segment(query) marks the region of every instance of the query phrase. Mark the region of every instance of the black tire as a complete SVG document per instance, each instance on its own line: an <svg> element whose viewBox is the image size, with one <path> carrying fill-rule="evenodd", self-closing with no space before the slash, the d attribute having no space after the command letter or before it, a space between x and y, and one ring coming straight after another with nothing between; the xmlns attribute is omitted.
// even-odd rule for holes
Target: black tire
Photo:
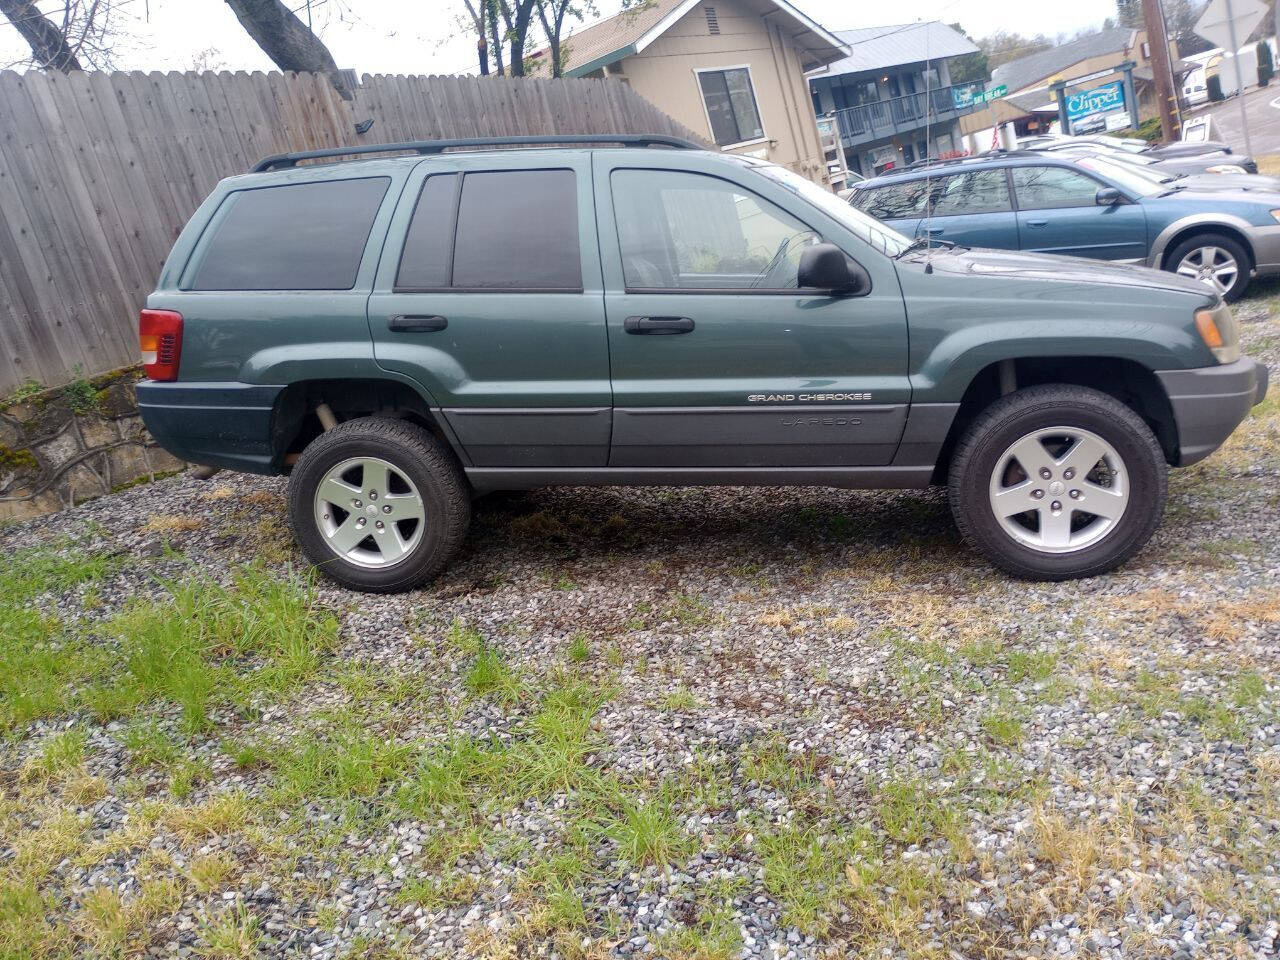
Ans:
<svg viewBox="0 0 1280 960"><path fill-rule="evenodd" d="M404 421L377 417L366 417L345 422L324 433L305 448L294 469L289 484L289 516L294 535L304 554L322 573L346 587L364 592L393 593L416 588L437 575L457 553L468 528L471 512L469 487L455 458L424 429ZM416 486L424 508L423 529L415 547L392 565L373 569L346 560L331 549L318 525L314 500L317 488L331 469L349 458L376 457L391 464Z"/></svg>
<svg viewBox="0 0 1280 960"><path fill-rule="evenodd" d="M1214 247L1224 251L1234 259L1238 267L1235 279L1230 287L1223 295L1228 302L1234 302L1241 297L1251 281L1252 259L1248 250L1238 241L1229 236L1217 233L1202 233L1193 236L1177 245L1165 258L1164 269L1170 272L1176 272L1183 259L1197 249Z"/></svg>
<svg viewBox="0 0 1280 960"><path fill-rule="evenodd" d="M999 568L1015 576L1035 580L1063 580L1097 575L1116 568L1137 553L1149 540L1160 522L1167 494L1167 468L1162 449L1149 427L1134 411L1116 399L1097 390L1072 385L1042 385L1019 390L996 401L968 427L956 448L949 472L949 500L953 516L965 541ZM1003 528L992 506L989 485L1004 453L1023 437L1051 427L1072 427L1091 432L1110 444L1118 455L1128 476L1129 498L1122 514L1095 542L1067 553L1047 553L1021 542ZM1092 520L1067 511L1068 523L1073 516L1088 523Z"/></svg>

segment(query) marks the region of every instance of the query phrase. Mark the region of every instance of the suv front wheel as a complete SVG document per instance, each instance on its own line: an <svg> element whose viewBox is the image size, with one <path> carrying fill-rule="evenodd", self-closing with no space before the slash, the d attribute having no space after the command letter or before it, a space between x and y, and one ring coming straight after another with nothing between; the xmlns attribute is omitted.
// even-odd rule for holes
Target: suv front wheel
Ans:
<svg viewBox="0 0 1280 960"><path fill-rule="evenodd" d="M454 459L424 429L403 421L368 416L345 422L326 432L304 449L288 484L290 522L301 550L316 567L340 584L360 591L392 593L415 588L437 574L456 554L471 519L468 487Z"/></svg>
<svg viewBox="0 0 1280 960"><path fill-rule="evenodd" d="M1168 487L1163 451L1146 423L1121 401L1085 387L1047 385L1019 390L996 401L970 426L958 445L950 468L949 499L958 526L965 540L1003 570L1027 579L1059 580L1096 575L1121 565L1147 543L1160 521Z"/></svg>

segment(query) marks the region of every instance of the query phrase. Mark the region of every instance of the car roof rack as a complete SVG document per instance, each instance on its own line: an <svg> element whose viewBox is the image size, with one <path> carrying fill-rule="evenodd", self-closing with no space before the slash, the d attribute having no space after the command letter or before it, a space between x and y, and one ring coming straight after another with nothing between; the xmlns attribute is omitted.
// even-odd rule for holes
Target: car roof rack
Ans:
<svg viewBox="0 0 1280 960"><path fill-rule="evenodd" d="M601 144L617 144L627 147L644 148L658 146L680 149L703 150L707 148L685 138L654 134L602 134L586 135L510 136L504 137L411 141L300 151L266 157L250 168L252 173L291 168L303 160L322 159L385 153L413 152L422 155L440 154L453 149L474 149L484 147L531 146L555 146Z"/></svg>

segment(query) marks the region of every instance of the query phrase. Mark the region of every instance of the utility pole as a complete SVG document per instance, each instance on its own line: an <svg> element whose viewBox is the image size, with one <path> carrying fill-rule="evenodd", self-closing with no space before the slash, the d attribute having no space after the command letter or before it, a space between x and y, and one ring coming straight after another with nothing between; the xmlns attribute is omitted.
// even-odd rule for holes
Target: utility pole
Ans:
<svg viewBox="0 0 1280 960"><path fill-rule="evenodd" d="M1163 138L1166 142L1180 139L1181 131L1177 108L1176 92L1173 88L1168 39L1165 34L1163 13L1159 0L1142 0L1141 4L1149 52L1150 61L1160 114Z"/></svg>

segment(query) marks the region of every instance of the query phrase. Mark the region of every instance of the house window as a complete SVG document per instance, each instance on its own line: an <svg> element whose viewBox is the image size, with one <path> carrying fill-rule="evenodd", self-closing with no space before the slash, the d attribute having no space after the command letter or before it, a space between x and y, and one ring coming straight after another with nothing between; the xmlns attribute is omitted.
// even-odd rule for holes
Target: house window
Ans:
<svg viewBox="0 0 1280 960"><path fill-rule="evenodd" d="M703 70L698 72L700 86L713 137L720 147L761 139L764 132L748 67L735 67L721 70Z"/></svg>

